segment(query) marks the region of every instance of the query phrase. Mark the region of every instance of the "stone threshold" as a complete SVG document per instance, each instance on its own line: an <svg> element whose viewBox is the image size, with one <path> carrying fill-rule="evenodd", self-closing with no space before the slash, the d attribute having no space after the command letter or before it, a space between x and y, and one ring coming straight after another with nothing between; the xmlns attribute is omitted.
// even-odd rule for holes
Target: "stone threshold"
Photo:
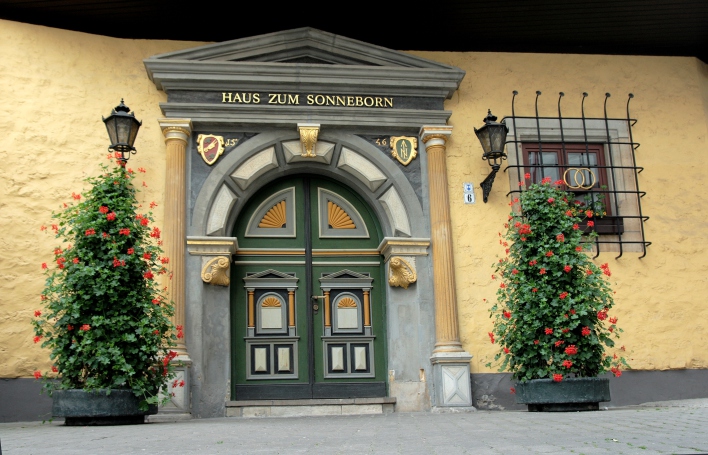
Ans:
<svg viewBox="0 0 708 455"><path fill-rule="evenodd" d="M363 415L393 413L396 401L396 397L382 397L380 398L323 399L275 400L257 400L229 401L225 402L227 417L240 417L244 418L269 417L329 416L334 415Z"/></svg>

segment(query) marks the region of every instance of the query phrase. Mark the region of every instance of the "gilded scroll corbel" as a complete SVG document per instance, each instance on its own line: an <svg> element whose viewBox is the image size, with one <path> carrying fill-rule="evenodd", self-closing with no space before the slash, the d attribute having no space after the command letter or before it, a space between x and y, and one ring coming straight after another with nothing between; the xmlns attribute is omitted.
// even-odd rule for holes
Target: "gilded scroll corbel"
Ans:
<svg viewBox="0 0 708 455"><path fill-rule="evenodd" d="M222 286L229 286L230 282L229 274L230 260L228 257L220 256L212 259L207 262L202 269L201 276L203 281L208 284Z"/></svg>
<svg viewBox="0 0 708 455"><path fill-rule="evenodd" d="M417 276L415 268L407 261L401 257L395 256L389 260L389 278L388 282L391 287L397 286L407 289L409 285L417 281Z"/></svg>
<svg viewBox="0 0 708 455"><path fill-rule="evenodd" d="M317 142L320 126L319 124L303 123L299 123L297 126L299 131L302 148L301 157L316 157L315 149Z"/></svg>

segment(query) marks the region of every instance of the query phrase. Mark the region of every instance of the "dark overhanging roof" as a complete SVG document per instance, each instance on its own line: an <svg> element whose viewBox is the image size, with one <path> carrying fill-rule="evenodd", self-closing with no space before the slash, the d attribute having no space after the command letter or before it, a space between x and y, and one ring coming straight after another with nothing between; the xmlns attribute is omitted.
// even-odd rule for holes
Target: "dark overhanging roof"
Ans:
<svg viewBox="0 0 708 455"><path fill-rule="evenodd" d="M696 56L708 63L708 0L509 0L502 2L471 0L440 0L421 7L366 0L353 3L312 3L290 2L276 6L271 2L229 2L225 5L215 0L201 0L190 4L168 0L0 0L0 18L10 20L122 38L183 40L217 42L308 26L392 49L443 51L477 51Z"/></svg>

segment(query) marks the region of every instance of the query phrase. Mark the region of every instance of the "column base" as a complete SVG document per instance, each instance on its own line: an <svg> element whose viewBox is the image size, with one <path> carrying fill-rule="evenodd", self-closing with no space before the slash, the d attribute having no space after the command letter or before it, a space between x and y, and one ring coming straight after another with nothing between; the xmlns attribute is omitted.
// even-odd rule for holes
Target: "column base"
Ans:
<svg viewBox="0 0 708 455"><path fill-rule="evenodd" d="M463 350L462 352L438 352L433 354L431 361L433 367L434 387L434 391L436 403L435 407L465 407L472 408L472 399L470 373L470 367L469 363L473 356Z"/></svg>
<svg viewBox="0 0 708 455"><path fill-rule="evenodd" d="M186 352L177 356L172 362L175 366L176 377L167 384L166 394L170 396L170 400L165 405L159 406L158 411L161 414L174 413L187 414L191 413L189 369L193 363Z"/></svg>

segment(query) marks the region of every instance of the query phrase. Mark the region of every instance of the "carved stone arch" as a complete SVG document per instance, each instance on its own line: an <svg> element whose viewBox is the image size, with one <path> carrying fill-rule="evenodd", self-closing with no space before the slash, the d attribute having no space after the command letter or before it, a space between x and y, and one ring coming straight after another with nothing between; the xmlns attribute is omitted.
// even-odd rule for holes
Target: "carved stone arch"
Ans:
<svg viewBox="0 0 708 455"><path fill-rule="evenodd" d="M195 200L189 231L190 236L230 236L238 215L252 195L272 181L286 176L311 173L332 178L347 185L364 199L374 211L379 220L385 237L429 237L427 225L420 220L425 220L421 203L415 190L397 163L363 138L351 134L334 132L322 132L319 140L336 144L335 152L331 163L309 162L286 163L283 156L281 143L299 139L296 132L285 132L281 130L263 133L251 138L223 157L212 169L202 186ZM268 152L272 147L275 153L272 162L264 172L245 185L239 184L230 176L241 166L258 155ZM343 151L350 154L354 153L374 166L385 176L385 181L372 183L358 175L357 171L341 160ZM227 214L222 213L226 205L228 210ZM215 223L216 216L222 217Z"/></svg>

